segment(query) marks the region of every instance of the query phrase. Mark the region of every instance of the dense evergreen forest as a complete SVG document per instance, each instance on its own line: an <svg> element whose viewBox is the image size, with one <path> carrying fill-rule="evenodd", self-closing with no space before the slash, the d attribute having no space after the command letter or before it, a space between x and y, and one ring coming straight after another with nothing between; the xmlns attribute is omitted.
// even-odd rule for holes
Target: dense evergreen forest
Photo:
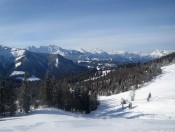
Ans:
<svg viewBox="0 0 175 132"><path fill-rule="evenodd" d="M141 87L144 83L149 81L161 73L161 67L168 65L175 62L175 53L173 53L158 59L145 63L130 64L124 65L114 68L109 71L101 71L93 70L82 73L55 77L54 78L48 70L45 76L45 79L41 81L33 82L28 81L28 75L26 71L24 79L22 82L14 79L0 78L0 115L2 116L13 115L18 109L22 112L27 113L32 109L34 109L40 106L45 107L54 107L62 109L68 111L84 113L89 113L97 108L99 104L98 99L98 95L109 95L127 91L132 88L137 89Z"/></svg>

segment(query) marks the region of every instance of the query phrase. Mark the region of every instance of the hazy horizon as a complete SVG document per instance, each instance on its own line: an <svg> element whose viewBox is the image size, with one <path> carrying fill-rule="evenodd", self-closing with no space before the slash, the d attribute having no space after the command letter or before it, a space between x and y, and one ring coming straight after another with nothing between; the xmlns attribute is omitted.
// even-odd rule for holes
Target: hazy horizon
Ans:
<svg viewBox="0 0 175 132"><path fill-rule="evenodd" d="M28 1L20 0L0 0L0 44L11 47L24 48L31 45L37 46L56 45L68 49L82 48L86 50L97 48L107 51L116 50L122 50L130 52L149 52L157 49L162 50L175 50L175 0L101 0L73 0L75 1L67 0L32 0Z"/></svg>

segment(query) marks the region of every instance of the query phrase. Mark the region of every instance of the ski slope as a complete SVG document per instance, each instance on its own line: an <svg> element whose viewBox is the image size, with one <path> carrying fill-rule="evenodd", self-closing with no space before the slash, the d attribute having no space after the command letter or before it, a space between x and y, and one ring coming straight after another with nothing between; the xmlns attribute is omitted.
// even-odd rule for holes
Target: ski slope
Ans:
<svg viewBox="0 0 175 132"><path fill-rule="evenodd" d="M133 109L128 109L128 104L125 105L123 109L122 108L120 104L121 104L121 98L123 98L129 101L130 101L130 95L131 91L126 92L110 96L104 96L100 97L101 106L94 112L92 113L100 117L113 117L132 118L153 119L175 119L175 64L172 65L164 67L162 67L162 74L158 76L150 82L144 85L145 86L141 88L137 90L136 89L135 97L135 101L132 101ZM148 103L147 98L150 92L152 96L150 101Z"/></svg>
<svg viewBox="0 0 175 132"><path fill-rule="evenodd" d="M130 99L130 91L123 93L106 97L105 96L99 97L100 103L101 103L99 107L96 111L91 112L91 114L85 115L80 114L76 113L67 112L60 110L52 108L40 109L33 111L28 115L12 117L4 118L0 119L0 132L19 132L23 131L28 132L65 132L111 132L123 132L127 131L132 132L146 132L150 131L159 132L175 132L175 64L162 68L164 72L159 76L154 79L149 83L145 84L145 86L136 91L135 101L133 101L133 108L128 110L128 104L126 104L123 109L120 104L121 98ZM147 102L146 98L147 98L149 91L152 95L150 102Z"/></svg>

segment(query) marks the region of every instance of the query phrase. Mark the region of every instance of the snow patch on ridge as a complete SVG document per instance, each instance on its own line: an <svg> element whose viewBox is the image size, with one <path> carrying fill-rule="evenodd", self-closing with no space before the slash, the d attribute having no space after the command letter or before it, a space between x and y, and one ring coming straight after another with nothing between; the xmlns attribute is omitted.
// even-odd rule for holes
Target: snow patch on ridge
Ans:
<svg viewBox="0 0 175 132"><path fill-rule="evenodd" d="M55 65L57 68L59 65L59 59L57 57Z"/></svg>
<svg viewBox="0 0 175 132"><path fill-rule="evenodd" d="M12 72L10 76L23 75L26 73L23 71L15 71L13 72Z"/></svg>
<svg viewBox="0 0 175 132"><path fill-rule="evenodd" d="M15 68L16 68L21 65L21 62L19 62L15 64Z"/></svg>

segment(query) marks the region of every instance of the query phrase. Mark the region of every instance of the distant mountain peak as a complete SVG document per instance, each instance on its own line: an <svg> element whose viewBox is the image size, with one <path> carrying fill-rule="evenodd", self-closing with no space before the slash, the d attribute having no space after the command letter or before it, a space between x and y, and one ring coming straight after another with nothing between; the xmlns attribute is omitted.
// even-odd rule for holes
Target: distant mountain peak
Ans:
<svg viewBox="0 0 175 132"><path fill-rule="evenodd" d="M85 50L81 48L75 49L64 49L58 46L54 45L51 45L47 46L43 46L45 47L40 46L39 48L33 47L27 49L33 52L42 53L59 54L63 56L68 59L72 60L77 63L81 65L93 68L99 67L104 68L109 67L114 67L118 65L119 64L133 63L142 62L146 62L156 58L158 58L168 54L172 52L173 51L169 51L163 50L164 51L158 50L156 50L152 52L132 52L134 53L127 52L123 50L116 50L107 52L98 48L96 48L89 50Z"/></svg>
<svg viewBox="0 0 175 132"><path fill-rule="evenodd" d="M75 48L77 49L73 49L73 50L83 53L87 52L87 51L81 48Z"/></svg>
<svg viewBox="0 0 175 132"><path fill-rule="evenodd" d="M108 53L111 54L115 54L124 55L126 52L123 50L114 50Z"/></svg>
<svg viewBox="0 0 175 132"><path fill-rule="evenodd" d="M173 52L174 51L168 50L160 50L156 49L156 50L150 53L150 56L155 57L160 57L164 56Z"/></svg>
<svg viewBox="0 0 175 132"><path fill-rule="evenodd" d="M104 50L97 48L95 48L88 51L89 52L95 54L99 54L106 53Z"/></svg>

